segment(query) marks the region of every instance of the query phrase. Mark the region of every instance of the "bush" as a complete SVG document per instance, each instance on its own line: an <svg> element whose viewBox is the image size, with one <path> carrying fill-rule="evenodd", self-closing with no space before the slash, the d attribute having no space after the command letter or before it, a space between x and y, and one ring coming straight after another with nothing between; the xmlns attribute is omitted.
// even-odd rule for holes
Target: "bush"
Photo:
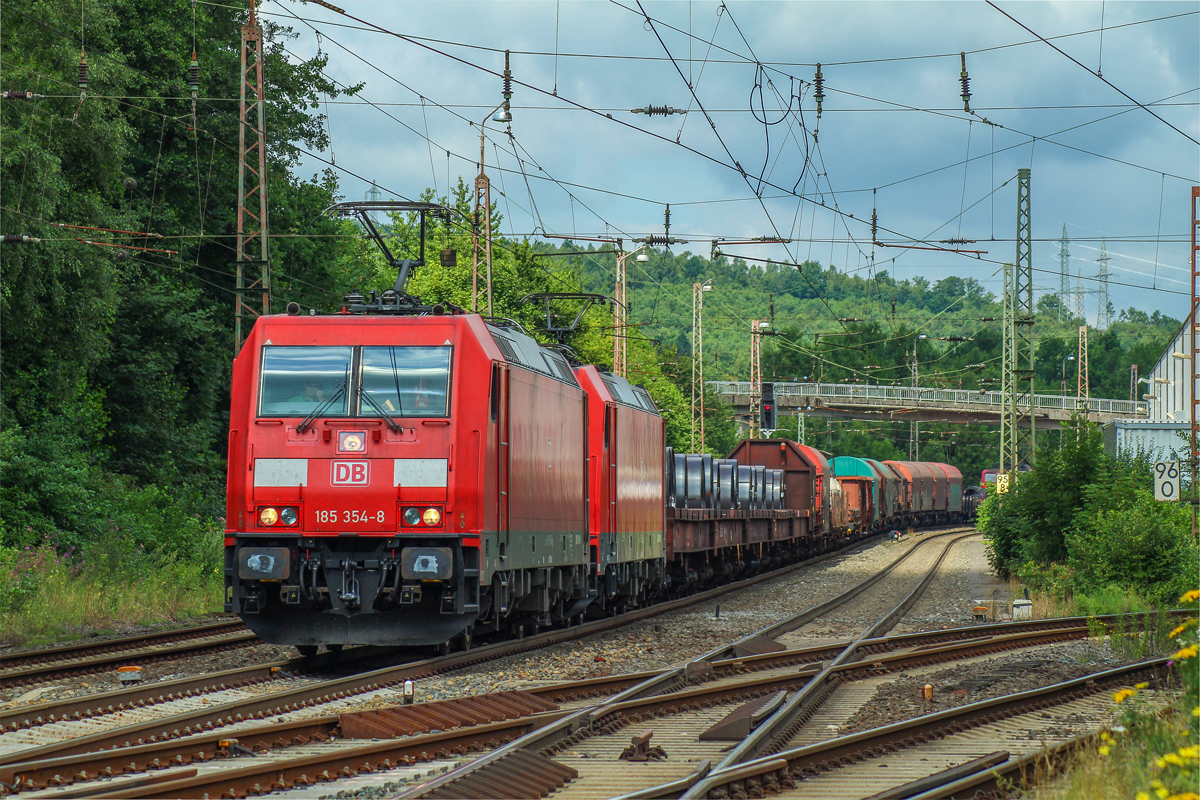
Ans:
<svg viewBox="0 0 1200 800"><path fill-rule="evenodd" d="M1077 593L1093 593L1111 587L1129 587L1158 607L1170 606L1194 580L1195 566L1200 557L1190 531L1190 513L1182 504L1155 501L1149 492L1137 491L1133 504L1124 507L1086 511L1077 517L1075 529L1067 537L1068 563L1074 572L1073 578Z"/></svg>
<svg viewBox="0 0 1200 800"><path fill-rule="evenodd" d="M979 512L978 527L987 537L989 561L998 574L1006 578L1016 573L1027 586L1075 606L1083 614L1126 611L1138 607L1167 607L1194 581L1200 552L1191 531L1187 506L1153 500L1148 457L1143 453L1122 454L1115 458L1106 455L1097 427L1077 419L1067 426L1060 447L1040 450L1035 470L1021 475L1013 491L987 497Z"/></svg>

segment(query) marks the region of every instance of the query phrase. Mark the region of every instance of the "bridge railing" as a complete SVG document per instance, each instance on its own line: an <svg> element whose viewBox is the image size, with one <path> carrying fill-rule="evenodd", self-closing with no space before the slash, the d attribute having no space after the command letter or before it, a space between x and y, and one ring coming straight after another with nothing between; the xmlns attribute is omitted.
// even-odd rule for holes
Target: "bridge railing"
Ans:
<svg viewBox="0 0 1200 800"><path fill-rule="evenodd" d="M796 382L773 382L775 396L802 396L883 406L932 404L948 406L1001 409L1003 392L916 387ZM1085 411L1134 417L1147 415L1147 405L1133 401L1098 398L1083 400L1071 396L1035 395L1035 408L1044 410ZM750 395L752 384L748 381L711 381L707 384L719 395Z"/></svg>

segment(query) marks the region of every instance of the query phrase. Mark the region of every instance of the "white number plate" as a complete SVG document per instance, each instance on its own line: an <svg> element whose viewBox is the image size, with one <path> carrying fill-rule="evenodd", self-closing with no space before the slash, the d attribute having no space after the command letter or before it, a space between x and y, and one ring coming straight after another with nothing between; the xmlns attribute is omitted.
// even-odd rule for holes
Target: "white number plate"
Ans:
<svg viewBox="0 0 1200 800"><path fill-rule="evenodd" d="M366 523L385 524L387 520L387 516L384 510L347 509L319 509L315 511L317 524L362 524Z"/></svg>

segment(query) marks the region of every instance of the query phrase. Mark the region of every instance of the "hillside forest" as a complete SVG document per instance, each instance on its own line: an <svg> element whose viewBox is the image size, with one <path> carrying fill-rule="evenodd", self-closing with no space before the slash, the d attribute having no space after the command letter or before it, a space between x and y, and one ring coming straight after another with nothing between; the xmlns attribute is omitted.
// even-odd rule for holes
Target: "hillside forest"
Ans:
<svg viewBox="0 0 1200 800"><path fill-rule="evenodd" d="M239 6L170 0L84 0L88 88L80 95L80 2L36 0L8 5L0 45L7 83L41 97L0 102L0 224L4 234L31 238L0 247L0 348L0 569L11 578L0 586L0 610L21 609L46 581L91 574L103 585L143 581L141 602L171 604L172 587L212 581L220 554L235 289L239 32L245 16ZM665 415L668 444L685 451L691 438L691 284L712 281L705 305L706 378L747 379L750 320L769 322L762 355L764 379L908 383L914 343L921 385L980 388L998 380L1001 350L999 301L980 284L981 274L930 281L813 260L795 266L727 255L652 250L646 263L629 258L631 379L645 386ZM293 31L268 20L264 25L273 306L334 311L347 292L390 289L396 276L354 222L320 215L343 196L336 168L300 175L302 157L321 159L329 144L321 102L359 92L326 77L326 57L292 53ZM542 308L519 301L529 293L556 291L613 293L613 247L512 240L494 241L495 311L547 341ZM1130 363L1150 368L1180 321L1127 308L1107 330L1090 332L1091 395L1127 398ZM408 197L443 202L455 209L450 225L433 225L427 251L456 250L457 265L443 268L436 256L415 272L408 289L423 300L470 307L471 251L469 191L461 181L452 197L436 198L414 185ZM907 423L805 421L805 439L830 452L896 459L907 455ZM994 428L930 423L922 427L921 458L948 461L975 476L997 458ZM1038 301L1038 391L1057 392L1080 325L1049 293ZM610 305L590 309L568 341L583 361L610 364L614 331ZM705 396L707 450L724 456L746 428L711 392ZM418 238L413 218L381 219L394 252L412 256ZM194 101L185 84L193 50L199 63L200 99ZM494 186L493 230L503 229L504 195ZM785 417L783 433L799 437L796 418ZM572 318L577 307L559 302L554 314Z"/></svg>

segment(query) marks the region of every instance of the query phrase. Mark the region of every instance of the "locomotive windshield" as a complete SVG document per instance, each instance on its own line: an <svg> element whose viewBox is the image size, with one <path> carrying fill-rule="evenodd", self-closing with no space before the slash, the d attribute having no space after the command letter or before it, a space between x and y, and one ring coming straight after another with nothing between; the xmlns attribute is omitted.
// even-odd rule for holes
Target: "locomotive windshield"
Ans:
<svg viewBox="0 0 1200 800"><path fill-rule="evenodd" d="M380 347L364 346L362 350L362 385L364 394L369 395L376 405L392 416L447 417L448 408L451 346L410 346ZM363 413L372 404L363 402Z"/></svg>
<svg viewBox="0 0 1200 800"><path fill-rule="evenodd" d="M264 346L263 351L260 402L260 414L266 416L307 416L324 404L329 404L321 413L325 416L346 416L349 412L348 398L351 394L344 387L352 373L353 348L346 346L335 347L317 346Z"/></svg>

